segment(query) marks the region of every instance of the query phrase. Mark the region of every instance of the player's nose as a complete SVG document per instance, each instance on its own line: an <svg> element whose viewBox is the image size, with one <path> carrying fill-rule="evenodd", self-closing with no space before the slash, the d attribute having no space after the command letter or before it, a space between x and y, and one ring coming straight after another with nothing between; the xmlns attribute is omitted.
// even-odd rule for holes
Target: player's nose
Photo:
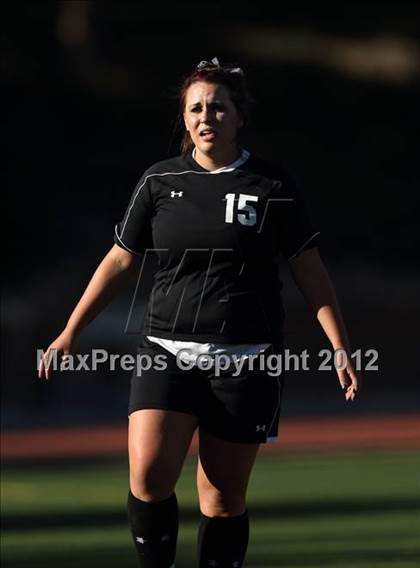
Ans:
<svg viewBox="0 0 420 568"><path fill-rule="evenodd" d="M204 106L200 114L200 122L202 123L206 123L210 120L211 114L210 109L206 106Z"/></svg>

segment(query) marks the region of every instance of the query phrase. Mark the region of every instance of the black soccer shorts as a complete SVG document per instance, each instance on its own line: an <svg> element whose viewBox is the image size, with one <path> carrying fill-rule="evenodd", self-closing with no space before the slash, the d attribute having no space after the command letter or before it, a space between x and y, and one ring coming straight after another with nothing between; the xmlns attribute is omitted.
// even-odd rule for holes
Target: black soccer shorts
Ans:
<svg viewBox="0 0 420 568"><path fill-rule="evenodd" d="M198 427L223 440L241 443L264 443L272 441L277 437L284 383L284 375L274 376L258 364L252 369L244 367L238 376L232 376L232 372L224 371L215 376L214 370L203 370L196 366L188 370L181 368L176 357L159 345L144 336L137 350L137 360L141 360L141 365L135 367L131 379L128 415L139 409L161 409L177 411L198 416ZM271 346L264 354L279 353ZM148 368L152 360L153 364Z"/></svg>

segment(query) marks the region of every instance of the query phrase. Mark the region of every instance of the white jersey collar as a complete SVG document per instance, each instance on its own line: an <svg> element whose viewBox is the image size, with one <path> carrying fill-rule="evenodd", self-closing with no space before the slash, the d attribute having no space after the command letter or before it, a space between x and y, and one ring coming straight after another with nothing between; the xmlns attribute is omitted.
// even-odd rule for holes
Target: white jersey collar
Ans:
<svg viewBox="0 0 420 568"><path fill-rule="evenodd" d="M233 171L238 168L246 162L250 156L250 152L244 149L243 149L241 153L240 157L230 164L215 170L209 171L209 173L214 174L225 172L229 172ZM196 148L194 148L192 152L192 156L195 161Z"/></svg>

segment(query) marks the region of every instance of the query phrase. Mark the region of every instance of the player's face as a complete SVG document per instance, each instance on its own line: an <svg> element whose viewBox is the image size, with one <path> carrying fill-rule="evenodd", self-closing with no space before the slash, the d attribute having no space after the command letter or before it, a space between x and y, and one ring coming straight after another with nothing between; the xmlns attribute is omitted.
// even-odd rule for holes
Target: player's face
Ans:
<svg viewBox="0 0 420 568"><path fill-rule="evenodd" d="M222 85L200 81L192 84L187 91L185 101L184 119L185 125L198 152L211 156L216 154L220 156L224 154L228 155L237 150L237 130L242 127L243 122L230 96L229 90Z"/></svg>

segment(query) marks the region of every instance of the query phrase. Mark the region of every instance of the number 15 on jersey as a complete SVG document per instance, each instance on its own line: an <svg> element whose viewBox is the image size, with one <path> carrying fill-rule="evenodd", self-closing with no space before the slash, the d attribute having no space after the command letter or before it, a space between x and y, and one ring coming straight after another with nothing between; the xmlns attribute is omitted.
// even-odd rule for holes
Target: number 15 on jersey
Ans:
<svg viewBox="0 0 420 568"><path fill-rule="evenodd" d="M247 194L240 194L238 199L234 193L225 194L226 204L225 223L233 223L235 202L237 201L237 220L243 225L251 226L256 224L257 218L255 208L248 202L257 202L259 196Z"/></svg>

